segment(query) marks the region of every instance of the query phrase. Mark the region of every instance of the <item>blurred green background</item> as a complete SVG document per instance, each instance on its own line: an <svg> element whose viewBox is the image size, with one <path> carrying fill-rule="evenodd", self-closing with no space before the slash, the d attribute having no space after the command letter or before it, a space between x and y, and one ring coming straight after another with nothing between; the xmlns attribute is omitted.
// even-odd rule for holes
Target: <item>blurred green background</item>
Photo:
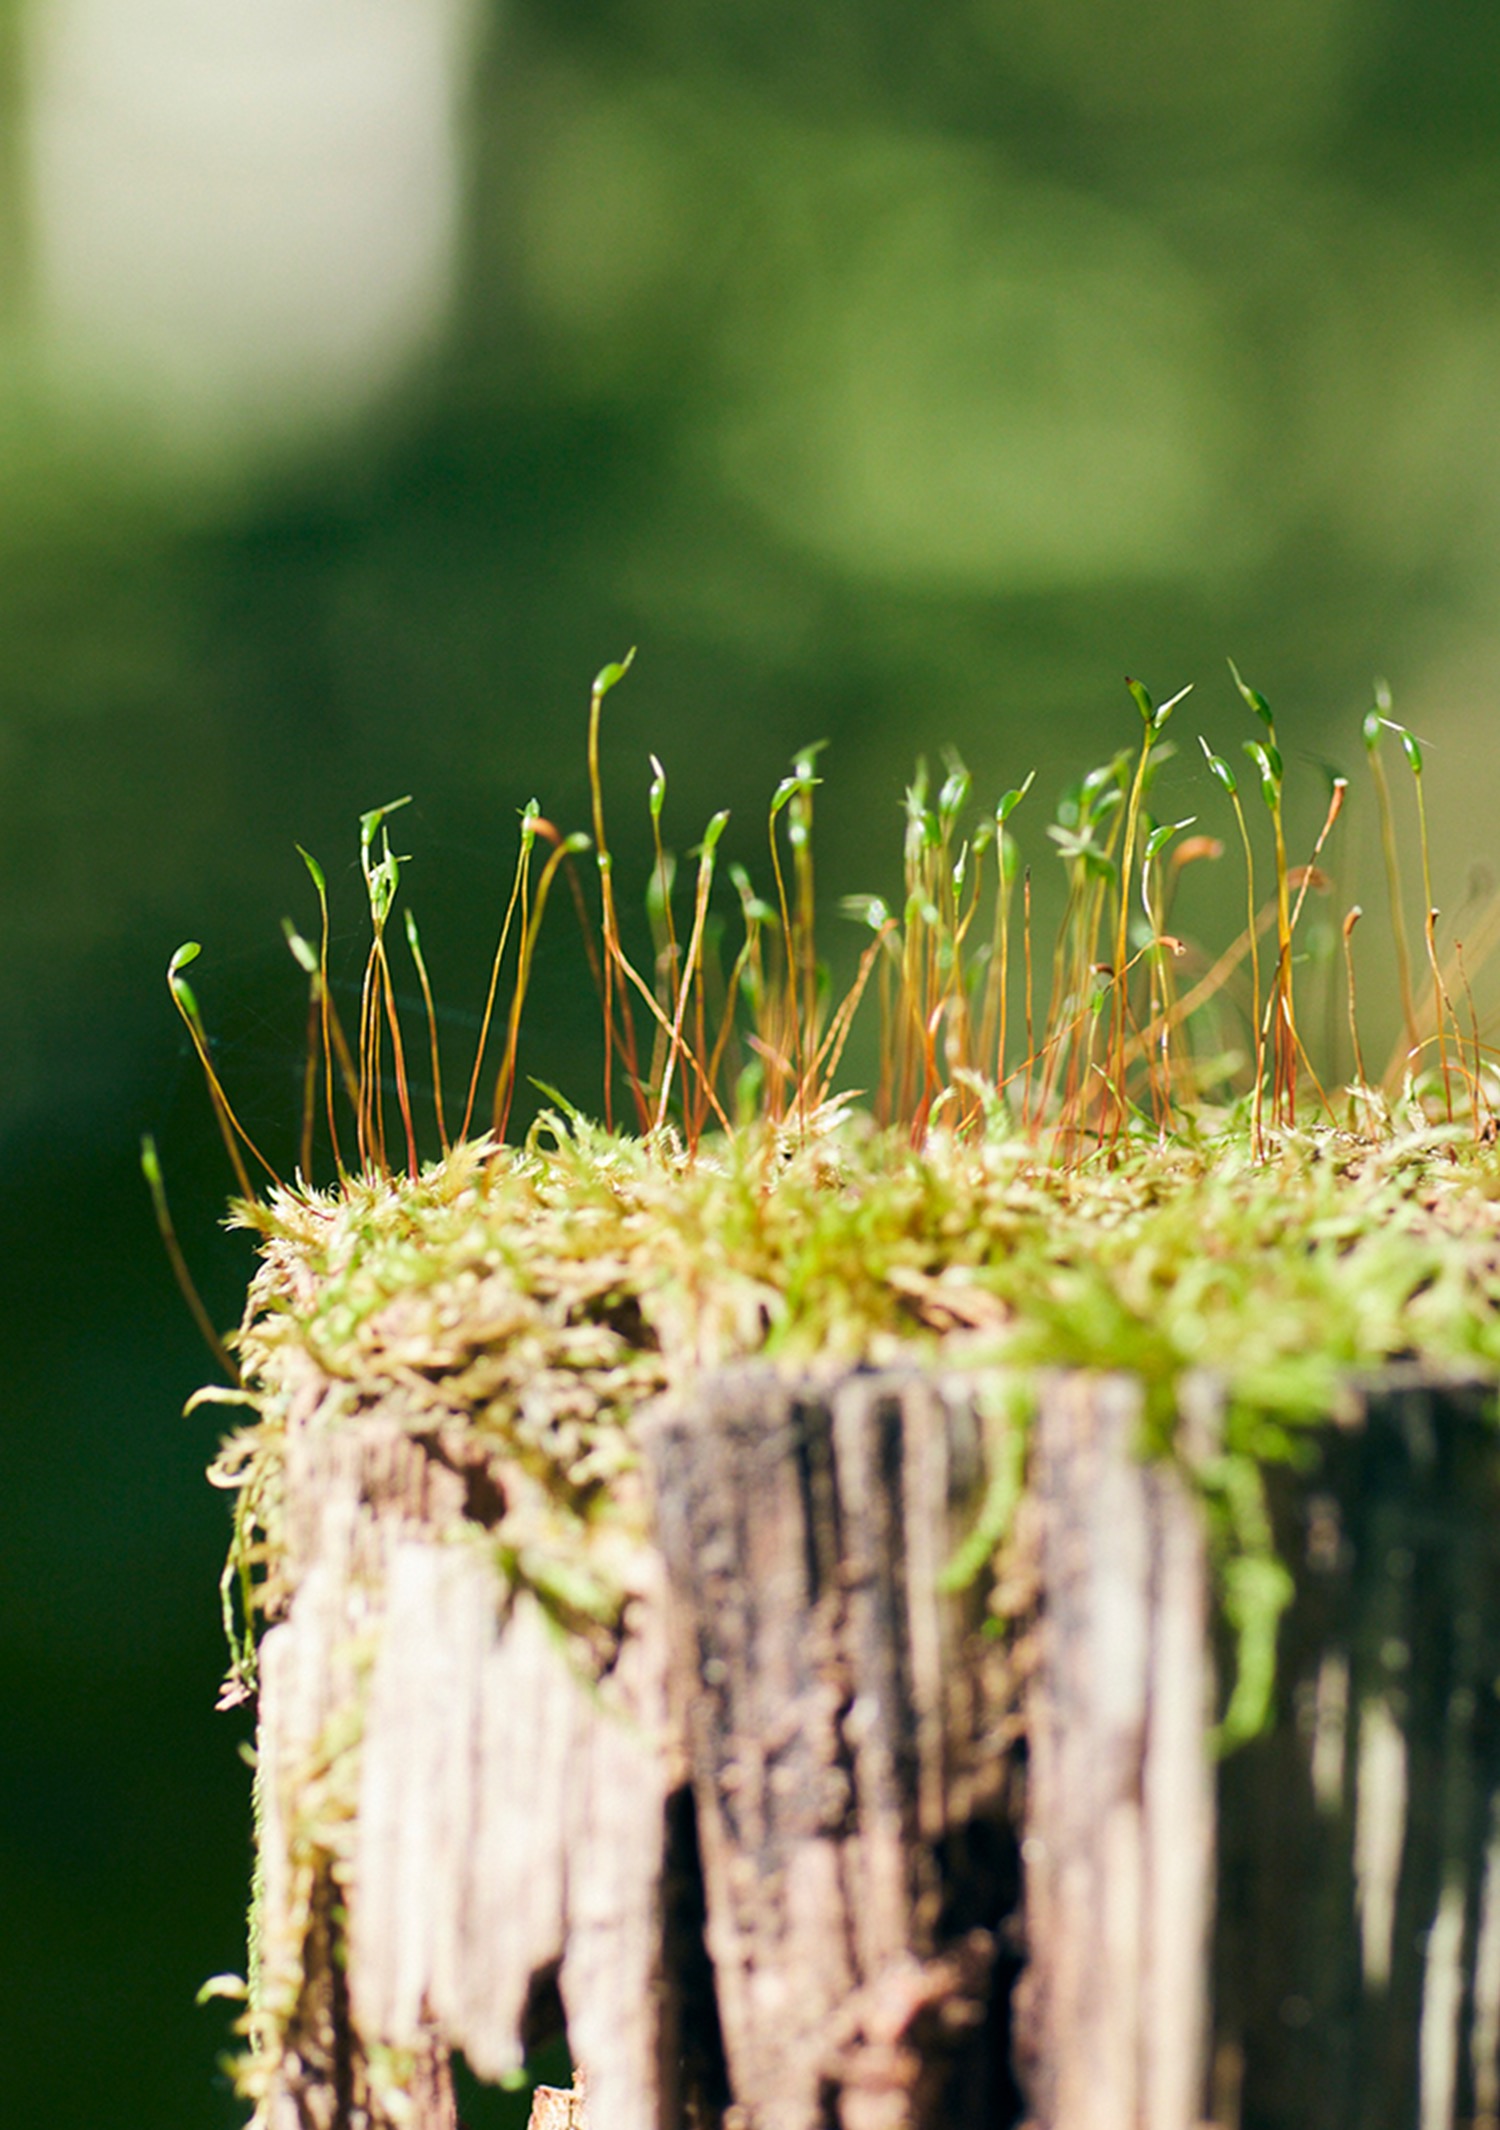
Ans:
<svg viewBox="0 0 1500 2130"><path fill-rule="evenodd" d="M819 859L827 894L893 885L901 788L916 753L958 745L987 801L1037 767L1036 817L1014 825L1040 872L1058 785L1138 731L1120 676L1199 688L1183 718L1229 752L1249 729L1223 665L1228 652L1277 705L1309 842L1324 801L1317 760L1349 765L1376 670L1426 741L1442 905L1491 854L1500 771L1490 737L1500 638L1500 14L1471 0L1047 0L824 0L812 10L780 0L268 0L239 11L192 0L4 0L0 8L0 1093L7 1272L0 1349L0 2038L7 2124L205 2130L239 2119L219 2073L225 2008L193 2009L196 1983L241 1961L248 1808L236 1719L214 1715L225 1503L202 1483L214 1419L178 1415L209 1367L168 1279L135 1163L140 1131L157 1134L187 1249L219 1321L236 1317L249 1254L216 1226L229 1178L161 979L180 939L206 942L196 984L238 1103L275 1158L293 1160L304 992L278 921L314 922L294 840L330 869L342 974L358 970L357 813L411 791L399 841L461 1080L525 799L580 826L587 682L634 642L638 668L610 702L606 757L621 881L643 877L648 749L664 758L677 847L728 803L732 854L758 863L767 797L795 745L826 737ZM576 945L562 921L529 1016L526 1068L593 1100L598 1038ZM1185 750L1165 809L1224 823Z"/></svg>

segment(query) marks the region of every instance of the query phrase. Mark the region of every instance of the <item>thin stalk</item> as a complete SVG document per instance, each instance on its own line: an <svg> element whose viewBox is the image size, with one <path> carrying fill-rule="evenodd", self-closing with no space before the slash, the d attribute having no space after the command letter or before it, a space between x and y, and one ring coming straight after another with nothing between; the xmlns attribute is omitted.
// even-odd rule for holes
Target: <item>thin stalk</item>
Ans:
<svg viewBox="0 0 1500 2130"><path fill-rule="evenodd" d="M817 1041L818 995L812 819L813 808L812 791L817 781L811 774L811 757L806 757L798 764L803 784L788 807L788 834L792 846L797 895L798 941L801 958L801 1031L798 1053L805 1059Z"/></svg>
<svg viewBox="0 0 1500 2130"><path fill-rule="evenodd" d="M311 1182L316 1108L319 1047L319 973L317 955L288 918L283 918L283 932L293 957L309 979L308 1018L305 1047L298 1172L305 1184Z"/></svg>
<svg viewBox="0 0 1500 2130"><path fill-rule="evenodd" d="M1032 897L1030 866L1024 871L1023 888L1024 998L1027 1051L1023 1089L1022 1115L1023 1127L1029 1132L1031 1128L1031 1074L1034 1054Z"/></svg>
<svg viewBox="0 0 1500 2130"><path fill-rule="evenodd" d="M603 1004L605 1067L604 1100L606 1130L613 1130L613 1079L616 1038L614 1022L614 975L622 959L612 884L612 859L605 834L599 748L599 733L603 699L628 671L635 655L633 647L623 660L606 666L595 679L591 693L588 733L588 772L592 804L595 847L600 876L602 925L604 939ZM628 1032L625 1037L627 1069L633 1079L636 1069L633 1023L625 999L621 1003Z"/></svg>
<svg viewBox="0 0 1500 2130"><path fill-rule="evenodd" d="M706 832L701 852L696 890L694 916L668 1038L668 1046L655 1120L655 1130L660 1133L665 1124L672 1079L677 1059L683 1048L682 1031L702 944L713 877L715 848L729 817L727 811L721 811L713 817Z"/></svg>
<svg viewBox="0 0 1500 2130"><path fill-rule="evenodd" d="M672 878L661 836L661 817L666 785L665 771L655 754L649 757L654 772L648 800L654 847L653 871L657 886L665 938L664 956L666 979L666 1004L672 997L679 958L672 901Z"/></svg>
<svg viewBox="0 0 1500 2130"><path fill-rule="evenodd" d="M169 962L167 977L169 992L186 1026L207 1081L220 1130L243 1197L254 1197L240 1148L242 1143L279 1189L282 1181L247 1133L231 1105L210 1059L206 1033L193 991L180 971L199 955L201 948L193 941L179 948Z"/></svg>
<svg viewBox="0 0 1500 2130"><path fill-rule="evenodd" d="M218 1365L230 1383L238 1387L241 1381L240 1373L213 1324L183 1256L170 1212L159 1158L154 1138L147 1134L142 1136L140 1152L141 1168L149 1189L157 1224L173 1275L198 1329Z"/></svg>
<svg viewBox="0 0 1500 2130"><path fill-rule="evenodd" d="M853 984L831 1021L815 1062L815 1071L821 1075L815 1108L826 1100L849 1034L855 1014L864 994L870 974L895 927L895 920L888 917L875 938L862 954Z"/></svg>
<svg viewBox="0 0 1500 2130"><path fill-rule="evenodd" d="M1254 1053L1254 1136L1258 1147L1260 1136L1261 1103L1264 1080L1264 1050L1261 1029L1261 980L1253 852L1243 808L1236 791L1230 794L1246 866L1247 928L1252 984L1252 1042Z"/></svg>
<svg viewBox="0 0 1500 2130"><path fill-rule="evenodd" d="M309 982L307 1035L306 1036L301 1129L299 1137L299 1172L304 1183L311 1185L312 1174L318 1073L319 991L316 973Z"/></svg>
<svg viewBox="0 0 1500 2130"><path fill-rule="evenodd" d="M622 952L619 956L619 967L623 978L637 993L658 1026L669 1032L671 1025L654 994L634 966ZM715 1091L707 1079L706 1067L689 1046L684 1046L684 1054L720 1127L728 1134L732 1129L727 1115ZM789 1070L788 1065L763 1038L751 1036L750 1045L758 1054ZM645 1128L649 1129L649 1111Z"/></svg>
<svg viewBox="0 0 1500 2130"><path fill-rule="evenodd" d="M494 957L459 1137L461 1143L468 1139L503 961L511 927L522 894L523 880L528 872L540 814L537 802L533 799L521 814L521 840L512 887Z"/></svg>
<svg viewBox="0 0 1500 2130"><path fill-rule="evenodd" d="M521 1020L537 943L555 874L571 852L588 848L588 839L580 834L559 841L549 856L539 880L535 904L519 942L517 971L508 1018L507 1042L496 1087L492 1113L492 1130L497 1146L503 1141L513 1100Z"/></svg>
<svg viewBox="0 0 1500 2130"><path fill-rule="evenodd" d="M1125 970L1128 957L1128 919L1130 888L1139 818L1155 739L1178 704L1189 691L1186 687L1157 708L1141 684L1127 680L1126 684L1141 713L1145 729L1128 798L1118 874L1118 912L1115 951L1116 989L1113 1005L1111 1050L1113 1083L1118 1098L1123 1099L1125 1088L1125 1050L1128 1004L1125 992ZM1116 1110L1116 1140L1125 1126L1123 1109Z"/></svg>
<svg viewBox="0 0 1500 2130"><path fill-rule="evenodd" d="M998 1033L996 1048L995 1084L998 1089L1004 1086L1006 1078L1005 1063L1007 1049L1009 974L1009 914L1014 881L1014 864L1002 829L998 834L1000 879L997 889L999 912L999 963L1000 971Z"/></svg>
<svg viewBox="0 0 1500 2130"><path fill-rule="evenodd" d="M706 1076L710 1085L717 1085L723 1062L734 1027L734 1010L744 972L749 965L754 945L753 939L748 933L732 966L726 987L724 1007L719 1030L709 1059Z"/></svg>
<svg viewBox="0 0 1500 2130"><path fill-rule="evenodd" d="M1006 891L1003 830L997 829L995 833L997 874L983 986L980 997L978 1048L978 1062L981 1070L988 1071L988 1061L997 1057L997 1038L1002 990L1001 936L1004 923L1004 904ZM996 1082L1003 1076L998 1062L994 1074Z"/></svg>
<svg viewBox="0 0 1500 2130"><path fill-rule="evenodd" d="M340 1074L351 1109L358 1113L359 1095L359 1081L354 1059L340 1017L335 1009L330 1009L329 1021L334 1055L339 1065ZM325 988L324 1001L328 1003Z"/></svg>
<svg viewBox="0 0 1500 2130"><path fill-rule="evenodd" d="M394 1069L412 1176L417 1176L418 1168L402 1037L383 935L399 886L401 859L391 849L387 825L390 814L410 803L407 796L368 811L361 818L360 864L369 903L372 937L361 997L362 1160L369 1166L373 1155L382 1174L390 1174L386 1143L382 1073L382 1015L390 1029ZM382 846L378 858L373 855L377 833Z"/></svg>
<svg viewBox="0 0 1500 2130"><path fill-rule="evenodd" d="M1494 1120L1492 1109L1489 1120L1482 1120L1481 1110L1491 1108L1483 1094L1482 1069L1482 1047L1476 1008L1463 957L1462 941L1454 939L1453 952L1468 1011L1472 1048L1472 1066L1466 1076L1469 1082L1472 1119L1476 1143L1482 1143L1485 1135L1485 1122Z"/></svg>
<svg viewBox="0 0 1500 2130"><path fill-rule="evenodd" d="M1409 1051L1417 1049L1420 1037L1411 976L1411 960L1404 914L1397 842L1391 793L1379 749L1380 733L1388 719L1392 699L1384 683L1376 683L1376 708L1365 717L1363 730L1372 776L1375 782L1387 892L1396 957L1403 1018Z"/></svg>
<svg viewBox="0 0 1500 2130"><path fill-rule="evenodd" d="M342 1177L345 1172L339 1141L336 1121L332 1049L333 1019L328 970L329 936L329 914L325 877L319 863L299 844L298 849L315 887L320 907L320 940L318 954L318 984L324 1065L325 1097L331 1148L337 1172ZM353 1101L355 1084L352 1073L345 1069L346 1090ZM347 1046L339 1029L339 1038L347 1058Z"/></svg>
<svg viewBox="0 0 1500 2130"><path fill-rule="evenodd" d="M1316 884L1327 885L1327 878L1319 872L1317 862L1321 855L1328 837L1341 812L1347 790L1347 780L1340 777L1334 779L1328 810L1308 862L1302 869L1296 902L1291 911L1291 930L1295 932L1310 887Z"/></svg>
<svg viewBox="0 0 1500 2130"><path fill-rule="evenodd" d="M1347 913L1342 925L1342 943L1346 974L1347 1016L1357 1083L1362 1090L1369 1090L1357 1018L1355 973L1352 952L1352 933L1363 913L1360 905L1354 904Z"/></svg>
<svg viewBox="0 0 1500 2130"><path fill-rule="evenodd" d="M403 1041L392 978L382 936L379 947L381 988L386 1018L390 1031L399 1107L407 1146L409 1177L414 1181L419 1180L420 1168Z"/></svg>
<svg viewBox="0 0 1500 2130"><path fill-rule="evenodd" d="M1154 715L1146 715L1144 733L1127 804L1120 871L1119 905L1116 932L1110 1050L1111 1068L1105 1082L1119 1101L1123 1096L1125 1074L1124 1055L1126 1021L1125 975L1128 956L1129 887L1138 821L1155 729ZM1123 1130L1123 1111L1117 1110L1119 1125Z"/></svg>
<svg viewBox="0 0 1500 2130"><path fill-rule="evenodd" d="M1433 904L1428 830L1422 776L1422 762L1420 750L1414 738L1403 732L1403 739L1412 771L1417 803L1425 909L1424 933L1433 983L1433 1009L1447 1121L1451 1124L1453 1117L1452 1090L1444 1022L1450 1010L1436 948L1436 924L1439 913Z"/></svg>
<svg viewBox="0 0 1500 2130"><path fill-rule="evenodd" d="M769 820L769 842L781 927L785 985L784 1016L792 1034L790 1067L795 1086L801 1088L806 1076L802 1017L799 1006L798 946L779 849L776 825L778 815L792 795L795 779L784 779L773 804Z"/></svg>
<svg viewBox="0 0 1500 2130"><path fill-rule="evenodd" d="M430 1060L433 1079L434 1111L442 1154L446 1158L451 1149L445 1122L442 1088L442 1076L437 1021L430 981L421 948L417 923L409 907L404 913L405 929L409 948L417 973L423 999L429 1037Z"/></svg>
<svg viewBox="0 0 1500 2130"><path fill-rule="evenodd" d="M1293 1000L1292 943L1288 874L1280 786L1277 780L1272 808L1276 871L1278 954L1274 991L1276 1040L1273 1059L1273 1106L1278 1121L1294 1126L1296 1103L1296 1033Z"/></svg>
<svg viewBox="0 0 1500 2130"><path fill-rule="evenodd" d="M367 957L361 992L358 1039L360 1103L357 1124L357 1141L361 1168L387 1170L384 1127L377 952L372 941Z"/></svg>
<svg viewBox="0 0 1500 2130"><path fill-rule="evenodd" d="M893 1079L895 1042L893 1027L891 957L880 959L877 992L879 1024L878 1069L875 1110L877 1122L883 1130L893 1122L894 1107Z"/></svg>

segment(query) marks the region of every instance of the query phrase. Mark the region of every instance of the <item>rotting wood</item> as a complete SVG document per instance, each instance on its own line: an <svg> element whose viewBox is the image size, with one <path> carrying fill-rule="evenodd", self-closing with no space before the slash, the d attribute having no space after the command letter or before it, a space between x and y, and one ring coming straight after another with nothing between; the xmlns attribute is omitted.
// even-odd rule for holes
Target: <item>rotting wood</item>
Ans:
<svg viewBox="0 0 1500 2130"><path fill-rule="evenodd" d="M983 1377L866 1372L811 1381L751 1367L710 1377L641 1418L660 1548L642 1547L622 1654L602 1686L580 1675L532 1600L509 1595L487 1536L472 1442L406 1435L379 1411L348 1416L310 1376L287 1417L278 1616L261 1645L261 2007L277 2015L283 2046L262 2119L270 2130L456 2130L447 2055L459 2047L482 2078L516 2065L555 1983L591 2099L566 2095L573 2130L818 2130L1166 2130L1497 2130L1500 2069L1500 1477L1489 1405L1461 1386L1394 1382L1361 1419L1311 1432L1322 1464L1271 1475L1279 1547L1298 1584L1282 1637L1275 1727L1218 1769L1218 1860L1207 1736L1211 1644L1204 1520L1180 1469L1140 1459L1141 1391L1126 1379L1060 1375L1042 1385L1022 1521L1004 1557L1009 1589L945 1591L943 1569L975 1524L997 1423ZM1189 1466L1213 1455L1216 1405L1197 1385L1177 1433Z"/></svg>
<svg viewBox="0 0 1500 2130"><path fill-rule="evenodd" d="M814 2130L835 2120L849 2130L1003 2121L1011 2096L994 2029L1005 1957L1000 1935L1015 1898L1012 1777L1015 1703L1005 1652L984 1636L988 1580L945 1594L941 1571L978 1514L987 1468L973 1383L920 1376L848 1375L823 1392L761 1369L714 1377L655 1413L644 1433L671 1596L674 1688L690 1750L720 2017L737 2122L763 2130Z"/></svg>
<svg viewBox="0 0 1500 2130"><path fill-rule="evenodd" d="M1043 2130L1186 2130L1204 2116L1214 1838L1207 1556L1202 1516L1183 1479L1169 1463L1143 1460L1141 1386L1126 1377L1053 1378L1040 1401L1029 1504L1039 1542L1038 1656L1029 1686L1025 1901L1028 1962L1017 1992L1018 2045L1033 2120Z"/></svg>
<svg viewBox="0 0 1500 2130"><path fill-rule="evenodd" d="M266 2098L266 2122L281 2130L454 2130L447 2058L460 2047L479 2076L495 2079L523 2062L531 2007L555 1980L575 2050L593 2069L597 2109L613 2130L656 2130L666 2116L661 1881L665 1803L675 1764L666 1734L663 1651L647 1553L621 1660L605 1682L583 1678L529 1596L510 1596L482 1531L466 1524L465 1448L406 1436L376 1415L326 1420L315 1398L290 1415L284 1481L288 1533L285 1616L264 1635L259 1733L260 1849L258 2002L286 2037Z"/></svg>
<svg viewBox="0 0 1500 2130"><path fill-rule="evenodd" d="M539 2084L533 2091L528 2130L591 2130L587 2099L588 2091L586 2076L578 2071L570 2088L555 2088Z"/></svg>
<svg viewBox="0 0 1500 2130"><path fill-rule="evenodd" d="M1325 1429L1316 1470L1276 1475L1272 1488L1279 1550L1295 1572L1296 1594L1281 1633L1275 1720L1268 1733L1225 1762L1221 1775L1220 1920L1215 1951L1218 2113L1228 2129L1287 2130L1493 2130L1500 2119L1500 1478L1491 1387L1392 1370L1346 1426Z"/></svg>

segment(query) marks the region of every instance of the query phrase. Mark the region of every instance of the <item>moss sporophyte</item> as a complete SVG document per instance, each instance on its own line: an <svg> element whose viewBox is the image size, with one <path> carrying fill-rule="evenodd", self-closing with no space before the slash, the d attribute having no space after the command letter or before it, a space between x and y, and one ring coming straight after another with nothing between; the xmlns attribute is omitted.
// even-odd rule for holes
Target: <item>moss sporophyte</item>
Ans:
<svg viewBox="0 0 1500 2130"><path fill-rule="evenodd" d="M1206 1504L1241 1666L1223 1726L1230 1743L1262 1721L1286 1576L1273 1555L1263 1476L1337 1409L1344 1385L1400 1359L1500 1382L1500 1068L1470 987L1498 924L1493 902L1463 940L1444 936L1432 906L1420 742L1392 719L1383 689L1366 723L1399 985L1400 1042L1383 1073L1366 1074L1349 907L1322 924L1324 951L1306 959L1310 912L1335 894L1323 864L1347 790L1335 777L1305 857L1293 857L1276 720L1263 695L1232 676L1256 729L1244 744L1271 831L1261 856L1234 768L1205 739L1184 754L1198 813L1158 819L1153 803L1186 690L1159 705L1135 682L1136 744L1069 785L1046 832L1063 868L1061 921L1046 942L1035 937L1033 882L1011 825L1032 795L1029 775L975 820L970 776L954 757L936 791L923 767L906 793L901 906L867 894L843 906L869 933L846 991L835 995L817 940L813 834L819 750L800 752L768 808L765 892L719 854L725 815L709 822L682 893L662 835L666 774L651 760L650 961L642 968L623 943L600 771L600 719L628 658L595 681L586 725L592 834L568 834L527 805L460 1117L445 1101L436 1019L416 924L402 912L426 1028L408 1028L393 973L390 923L402 881L387 805L362 817L359 849L372 929L354 1029L347 1033L331 996L327 883L310 856L320 938L285 929L308 984L308 1043L295 1179L284 1183L246 1133L217 1072L181 948L168 983L200 1059L240 1192L232 1217L258 1235L262 1256L221 1398L248 1408L213 1470L238 1501L225 1598L235 1695L253 1684L257 1626L282 1604L281 1462L294 1387L313 1371L351 1417L378 1405L414 1433L481 1443L503 1507L490 1535L508 1578L531 1589L585 1650L607 1653L624 1603L620 1567L644 1519L632 1421L653 1396L723 1363L761 1355L802 1371L921 1359L990 1373L1007 1416L982 1526L951 1572L969 1573L1006 1541L1024 1480L1026 1388L1047 1367L1129 1371L1146 1386L1146 1454L1175 1455L1179 1384L1206 1370L1224 1387L1223 1436L1190 1475ZM507 1136L522 1065L526 993L559 875L588 924L584 950L599 997L604 1072L594 1093L555 1094L516 1142ZM1427 982L1411 979L1394 802L1380 755L1387 733L1403 751L1417 800ZM1188 869L1225 862L1243 872L1239 930L1210 952L1172 929ZM841 1076L859 1012L879 1024L873 1088L857 1095ZM174 1263L186 1282L152 1152L147 1164Z"/></svg>

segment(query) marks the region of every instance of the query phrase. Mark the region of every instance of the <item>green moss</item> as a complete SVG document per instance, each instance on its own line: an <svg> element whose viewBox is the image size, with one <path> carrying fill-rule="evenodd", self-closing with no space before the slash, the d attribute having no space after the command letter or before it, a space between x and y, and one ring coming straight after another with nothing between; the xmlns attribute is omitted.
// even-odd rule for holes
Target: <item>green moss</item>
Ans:
<svg viewBox="0 0 1500 2130"><path fill-rule="evenodd" d="M650 980L622 946L599 768L600 717L629 660L597 677L586 722L593 836L565 835L528 804L456 1144L447 1132L435 1019L414 923L406 926L427 1016L440 1161L425 1166L387 937L403 864L386 839L391 806L362 817L360 849L372 934L354 1041L346 1039L329 991L326 877L311 858L321 943L287 934L311 987L298 1186L286 1188L243 1130L213 1066L183 947L167 971L264 1251L238 1347L256 1422L227 1445L216 1476L240 1491L231 1579L237 1671L252 1670L255 1616L279 1605L281 1430L293 1387L316 1375L326 1420L377 1405L411 1431L453 1438L501 1472L500 1562L582 1638L608 1642L643 1515L631 1423L649 1399L709 1368L762 1355L799 1372L928 1359L1025 1385L1046 1367L1128 1370L1146 1386L1146 1450L1172 1454L1183 1376L1210 1369L1228 1397L1222 1455L1195 1475L1215 1508L1229 1609L1263 1633L1267 1590L1244 1563L1269 1560L1259 1469L1297 1452L1299 1429L1334 1412L1350 1380L1403 1358L1500 1379L1498 1079L1456 941L1445 957L1426 918L1430 989L1418 1004L1401 953L1404 1044L1377 1087L1364 1074L1355 1007L1351 909L1342 926L1354 1084L1314 1070L1295 1016L1297 927L1347 788L1336 780L1308 866L1289 864L1282 815L1283 761L1270 705L1233 673L1262 738L1247 742L1274 834L1265 902L1234 772L1202 742L1208 797L1231 802L1244 862L1245 930L1213 959L1167 931L1182 866L1223 857L1224 843L1150 811L1180 693L1161 706L1135 681L1136 743L1064 791L1050 830L1067 887L1057 938L1040 951L1011 826L1031 777L965 829L973 783L955 757L935 797L921 767L905 798L903 907L860 896L849 907L873 935L845 1000L833 1005L815 938L813 835L818 749L803 749L769 803L770 897L730 867L742 941L726 973L710 943L718 814L701 845L690 900L673 913L674 865L661 845L666 776L653 759ZM524 1001L552 883L591 841L598 867L596 975L606 1064L600 1126L557 1097L519 1145L506 1144ZM1404 949L1399 860L1380 735L1397 734L1416 783L1424 885L1429 871L1419 747L1380 695L1362 731L1380 805L1392 935ZM839 1065L856 1009L880 1015L878 1083L864 1111L839 1090ZM504 1023L484 1137L470 1135L491 1029ZM326 1193L305 1186L320 1136L339 1176ZM273 1186L252 1198L247 1153Z"/></svg>
<svg viewBox="0 0 1500 2130"><path fill-rule="evenodd" d="M1347 1382L1400 1359L1500 1379L1500 1167L1446 1127L1419 1126L1375 1145L1325 1128L1282 1135L1255 1161L1240 1130L1058 1169L1020 1136L935 1134L919 1147L843 1112L802 1137L705 1139L691 1160L673 1143L632 1139L548 1113L520 1147L467 1145L410 1180L352 1180L327 1194L280 1191L239 1211L264 1248L239 1348L248 1378L272 1395L254 1442L273 1450L276 1387L293 1379L288 1355L305 1356L353 1414L378 1402L413 1432L473 1431L510 1474L499 1539L512 1572L568 1615L608 1616L609 1562L618 1536L640 1516L630 1423L648 1398L709 1368L762 1355L801 1371L920 1360L1026 1378L1048 1367L1129 1370L1146 1384L1151 1449L1171 1453L1181 1378L1210 1369L1229 1395L1225 1457L1258 1463L1294 1454L1298 1430L1336 1411Z"/></svg>
<svg viewBox="0 0 1500 2130"><path fill-rule="evenodd" d="M792 1362L858 1363L944 1348L993 1365L1127 1368L1168 1394L1183 1369L1212 1365L1246 1405L1298 1418L1327 1410L1335 1379L1400 1357L1488 1369L1500 1366L1500 1163L1447 1127L1419 1126L1375 1144L1323 1127L1278 1135L1267 1157L1253 1161L1239 1131L1058 1169L1021 1136L936 1134L919 1148L850 1114L777 1146L758 1131L701 1143L694 1156L546 1113L521 1147L463 1146L412 1181L353 1180L327 1194L280 1191L238 1212L264 1243L241 1352L259 1370L282 1340L296 1339L332 1377L366 1384L400 1362L421 1370L427 1394L515 1431L583 1489L611 1475L611 1442L642 1397L691 1371L762 1353Z"/></svg>

